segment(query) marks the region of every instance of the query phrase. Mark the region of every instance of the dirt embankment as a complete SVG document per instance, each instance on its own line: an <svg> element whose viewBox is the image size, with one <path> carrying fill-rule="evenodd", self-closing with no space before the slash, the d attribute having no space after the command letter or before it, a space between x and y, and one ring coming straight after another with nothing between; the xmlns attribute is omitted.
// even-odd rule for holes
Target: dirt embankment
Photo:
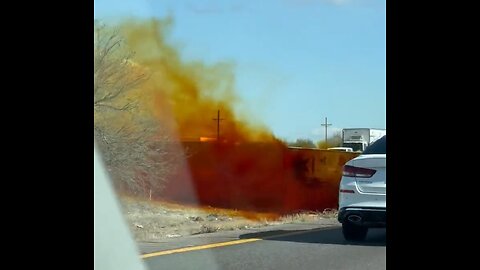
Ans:
<svg viewBox="0 0 480 270"><path fill-rule="evenodd" d="M335 219L337 214L335 210L327 210L323 212L304 212L282 216L269 213L257 213L207 207L201 207L187 206L164 202L154 202L146 200L141 200L129 198L121 198L120 200L124 216L134 236L135 240L141 242L154 241L162 239L180 237L188 235L230 230L238 230L261 227L278 224L295 223L315 223L327 219Z"/></svg>

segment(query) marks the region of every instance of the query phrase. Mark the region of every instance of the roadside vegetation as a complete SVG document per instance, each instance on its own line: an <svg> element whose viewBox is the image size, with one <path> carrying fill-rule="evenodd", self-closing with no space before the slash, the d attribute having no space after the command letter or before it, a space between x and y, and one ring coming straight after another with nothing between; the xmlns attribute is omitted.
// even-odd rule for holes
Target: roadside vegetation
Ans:
<svg viewBox="0 0 480 270"><path fill-rule="evenodd" d="M327 149L333 147L340 147L342 144L342 136L341 132L335 132L331 137L327 139L327 142L324 141L326 140L321 140L316 143L316 146L320 149Z"/></svg>
<svg viewBox="0 0 480 270"><path fill-rule="evenodd" d="M182 158L182 154L175 150L171 137L161 125L159 121L144 112L139 85L150 79L148 71L135 63L135 53L130 50L122 37L117 30L96 21L94 25L94 137L117 193L148 197L155 196L161 192L170 173L174 171L178 160Z"/></svg>
<svg viewBox="0 0 480 270"><path fill-rule="evenodd" d="M333 209L328 209L322 212L305 212L282 216L265 213L264 214L233 210L208 207L202 207L188 206L165 202L156 202L128 197L122 197L121 204L123 212L130 229L133 234L136 241L141 242L157 241L168 238L176 238L191 235L223 231L244 230L282 224L288 224L311 223L320 224L321 222L336 223L336 219L337 211Z"/></svg>

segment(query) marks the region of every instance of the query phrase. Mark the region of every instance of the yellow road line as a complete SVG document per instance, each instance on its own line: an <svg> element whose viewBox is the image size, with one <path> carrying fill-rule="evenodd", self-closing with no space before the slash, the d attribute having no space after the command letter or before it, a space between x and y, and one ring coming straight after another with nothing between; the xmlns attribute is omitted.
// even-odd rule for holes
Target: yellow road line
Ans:
<svg viewBox="0 0 480 270"><path fill-rule="evenodd" d="M264 237L262 239L258 238L243 239L225 242L216 243L198 246L182 248L162 251L146 254L141 255L142 259L158 256L166 255L191 251L200 250L218 247L241 244L263 240L266 240L281 237L302 234L319 231L327 229L332 227L325 227L321 228L305 231L301 231L289 232L282 234L280 234Z"/></svg>
<svg viewBox="0 0 480 270"><path fill-rule="evenodd" d="M207 249L212 248L225 246L234 245L251 242L262 240L263 239L256 238L252 238L250 239L244 239L232 241L217 243L198 246L182 248L178 249L162 251L153 253L145 254L141 256L142 259L158 256L171 254L184 252L191 251Z"/></svg>

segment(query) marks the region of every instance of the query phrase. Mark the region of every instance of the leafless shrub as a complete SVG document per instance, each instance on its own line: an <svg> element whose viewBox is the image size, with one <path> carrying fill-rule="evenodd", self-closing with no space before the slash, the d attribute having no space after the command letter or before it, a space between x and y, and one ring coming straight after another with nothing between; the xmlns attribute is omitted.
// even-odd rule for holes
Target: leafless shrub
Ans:
<svg viewBox="0 0 480 270"><path fill-rule="evenodd" d="M94 41L94 110L108 109L122 111L126 111L135 107L135 102L122 100L121 97L139 85L147 79L147 73L130 60L135 54L127 48L124 40L116 30L109 28L99 22L95 22ZM118 104L120 100L124 103Z"/></svg>
<svg viewBox="0 0 480 270"><path fill-rule="evenodd" d="M159 122L152 118L138 113L139 101L127 95L141 85L148 77L145 71L131 59L134 54L127 48L125 42L119 33L95 21L94 62L94 137L103 155L103 159L117 189L121 191L135 194L156 195L161 191L170 173L176 169L175 165L182 154L174 147L174 143L166 130L162 130Z"/></svg>

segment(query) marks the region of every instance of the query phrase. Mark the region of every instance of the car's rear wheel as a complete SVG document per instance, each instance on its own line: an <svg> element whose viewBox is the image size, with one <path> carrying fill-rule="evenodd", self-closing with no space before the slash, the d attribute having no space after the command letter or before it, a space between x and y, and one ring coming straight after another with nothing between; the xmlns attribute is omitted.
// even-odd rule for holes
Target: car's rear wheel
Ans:
<svg viewBox="0 0 480 270"><path fill-rule="evenodd" d="M356 225L349 222L344 222L342 225L342 230L344 238L349 241L361 241L365 239L368 232L368 228Z"/></svg>

